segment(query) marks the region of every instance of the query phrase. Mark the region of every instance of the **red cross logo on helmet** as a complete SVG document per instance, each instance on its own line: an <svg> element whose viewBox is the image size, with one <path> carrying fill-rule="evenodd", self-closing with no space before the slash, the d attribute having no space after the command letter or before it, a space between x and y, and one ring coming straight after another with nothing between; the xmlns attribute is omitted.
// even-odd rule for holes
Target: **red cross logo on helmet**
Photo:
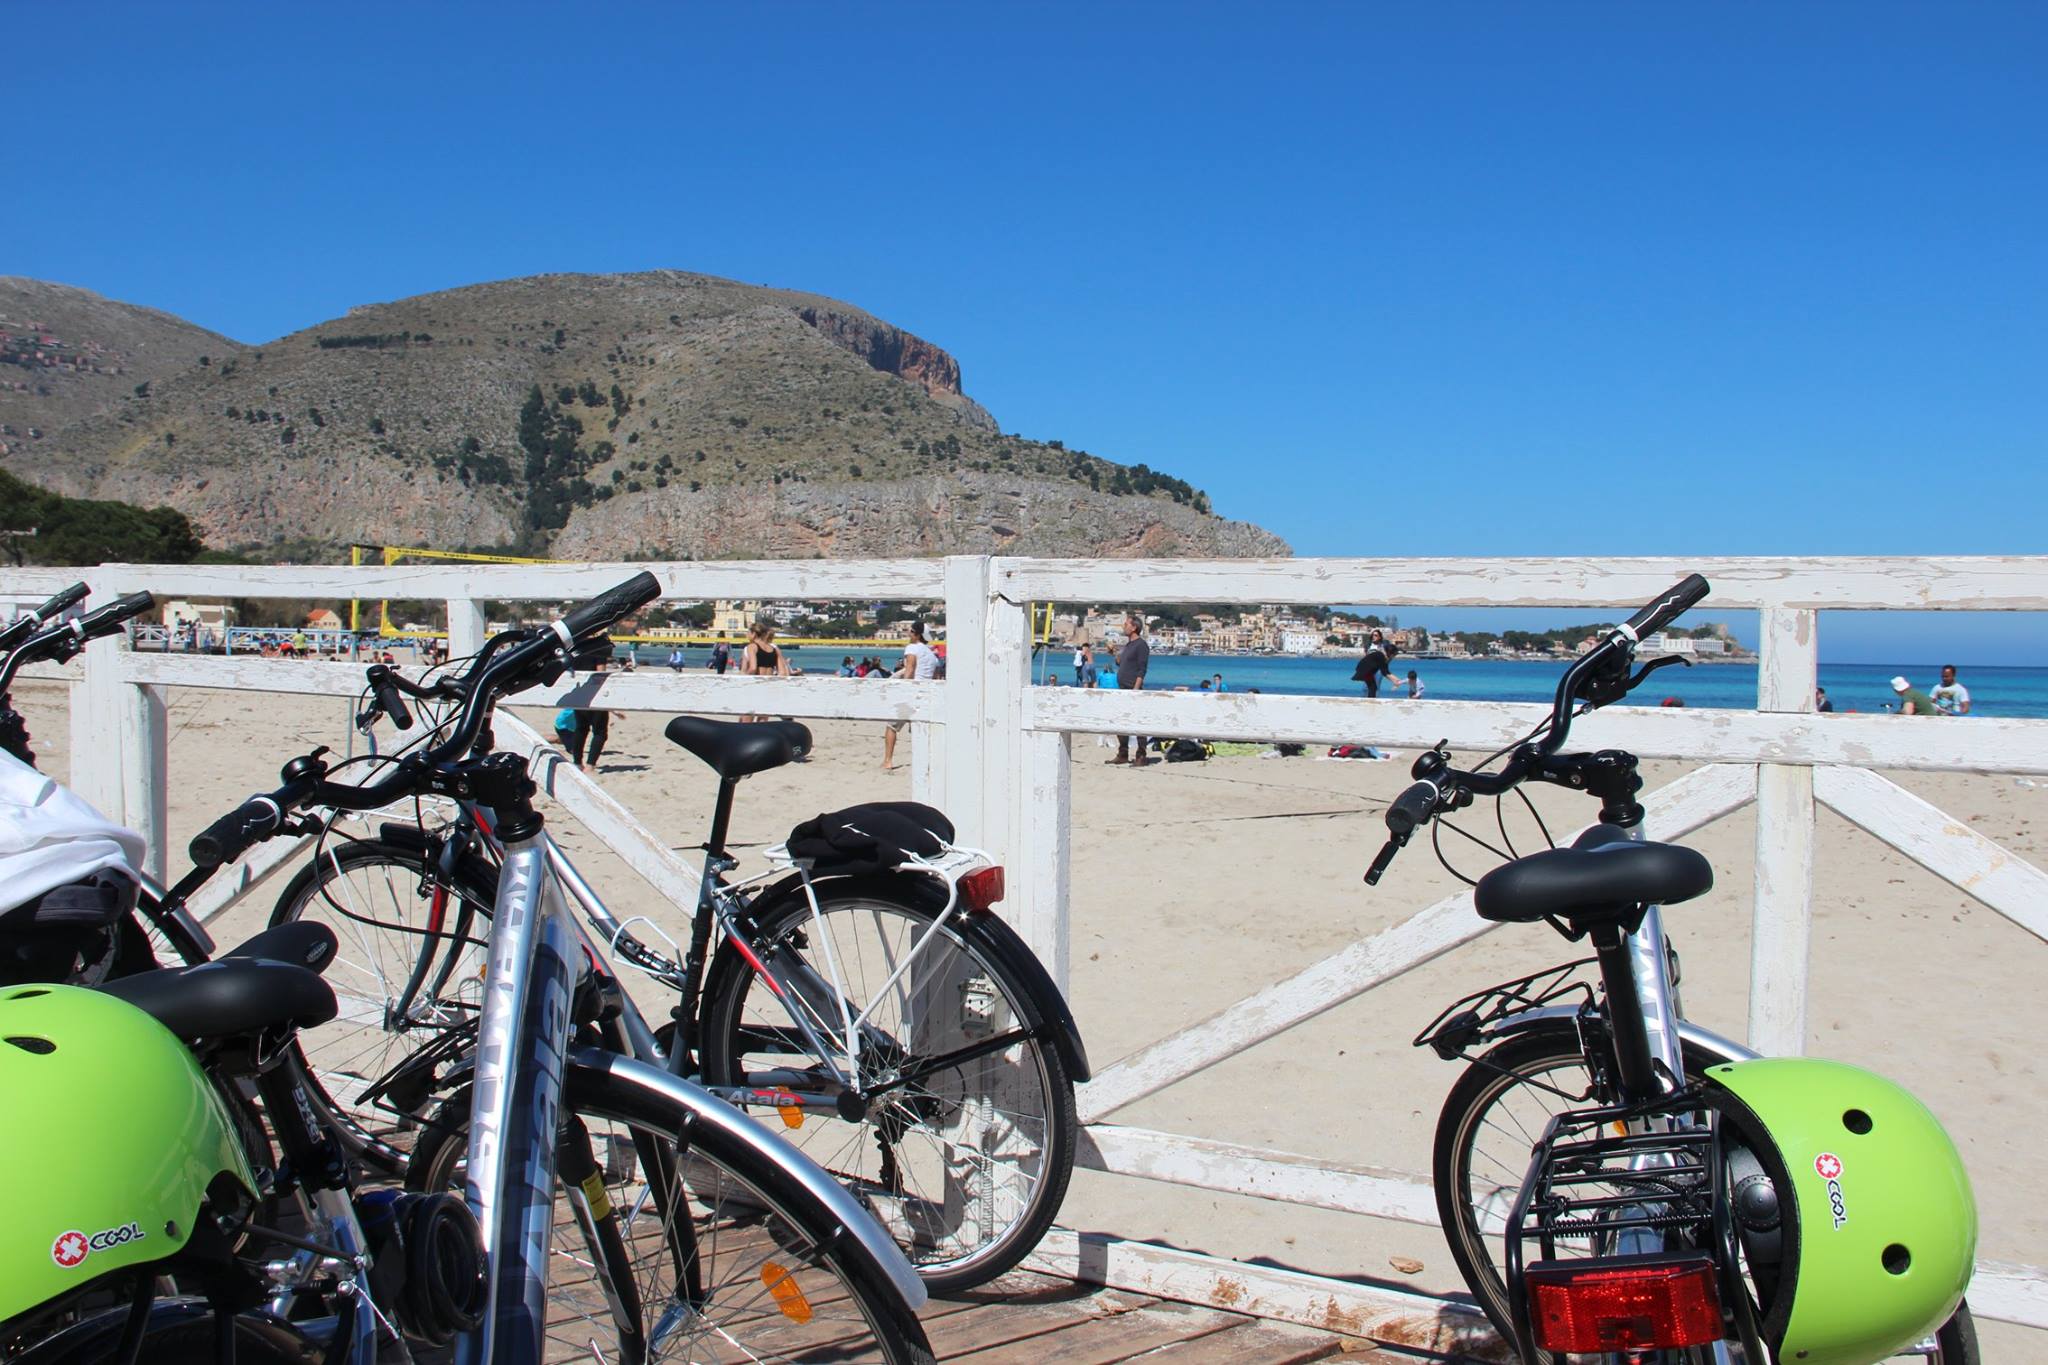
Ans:
<svg viewBox="0 0 2048 1365"><path fill-rule="evenodd" d="M52 1245L51 1254L53 1261L62 1268L73 1268L83 1262L89 1254L89 1241L82 1232L74 1230L60 1235Z"/></svg>
<svg viewBox="0 0 2048 1365"><path fill-rule="evenodd" d="M1823 1179L1836 1180L1842 1175L1843 1165L1838 1156L1832 1153L1822 1153L1816 1157L1814 1165L1817 1172Z"/></svg>

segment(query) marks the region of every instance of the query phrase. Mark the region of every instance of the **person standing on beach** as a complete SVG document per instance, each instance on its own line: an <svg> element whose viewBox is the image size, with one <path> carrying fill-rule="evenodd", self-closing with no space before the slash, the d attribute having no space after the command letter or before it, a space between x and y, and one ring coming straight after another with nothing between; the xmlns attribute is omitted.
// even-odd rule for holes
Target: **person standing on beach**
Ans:
<svg viewBox="0 0 2048 1365"><path fill-rule="evenodd" d="M1389 667L1396 648L1388 642L1381 629L1374 628L1371 632L1361 660L1354 672L1354 680L1363 681L1367 698L1377 698L1380 678L1397 682Z"/></svg>
<svg viewBox="0 0 2048 1365"><path fill-rule="evenodd" d="M579 708L573 713L579 723L569 750L580 770L588 773L597 771L599 760L608 740L609 728L609 712L594 708ZM592 686L599 686L607 667L605 663L600 662L593 667Z"/></svg>
<svg viewBox="0 0 2048 1365"><path fill-rule="evenodd" d="M739 668L743 675L785 677L790 675L789 664L783 652L774 645L774 622L770 619L762 616L751 627L749 640L743 651ZM741 721L756 721L762 718L757 715L740 716Z"/></svg>
<svg viewBox="0 0 2048 1365"><path fill-rule="evenodd" d="M1092 647L1084 640L1073 655L1073 663L1076 686L1083 686L1086 671L1092 662Z"/></svg>
<svg viewBox="0 0 2048 1365"><path fill-rule="evenodd" d="M1908 680L1902 676L1895 676L1891 681L1891 687L1899 698L1899 715L1935 716L1942 714L1940 710L1926 693L1911 686Z"/></svg>
<svg viewBox="0 0 2048 1365"><path fill-rule="evenodd" d="M1834 707L1828 696L1824 687L1816 687L1816 713L1833 713Z"/></svg>
<svg viewBox="0 0 2048 1365"><path fill-rule="evenodd" d="M897 677L919 681L932 681L938 677L939 656L926 641L922 623L912 622L909 627L910 639L895 673ZM897 739L907 722L899 720L885 724L883 771L893 771L895 766L893 760Z"/></svg>
<svg viewBox="0 0 2048 1365"><path fill-rule="evenodd" d="M708 666L717 674L722 676L728 669L731 655L729 645L721 639L713 647Z"/></svg>
<svg viewBox="0 0 2048 1365"><path fill-rule="evenodd" d="M1149 645L1144 635L1142 622L1136 614L1126 616L1124 624L1125 642L1116 656L1116 687L1125 690L1142 690L1149 665ZM1131 736L1118 735L1117 755L1108 761L1112 764L1127 764L1144 767L1150 760L1146 756L1150 737L1137 736L1135 757L1130 751Z"/></svg>
<svg viewBox="0 0 2048 1365"><path fill-rule="evenodd" d="M1931 701L1945 714L1954 716L1969 715L1971 708L1971 699L1967 688L1958 682L1956 668L1952 664L1942 666L1939 684L1930 691Z"/></svg>

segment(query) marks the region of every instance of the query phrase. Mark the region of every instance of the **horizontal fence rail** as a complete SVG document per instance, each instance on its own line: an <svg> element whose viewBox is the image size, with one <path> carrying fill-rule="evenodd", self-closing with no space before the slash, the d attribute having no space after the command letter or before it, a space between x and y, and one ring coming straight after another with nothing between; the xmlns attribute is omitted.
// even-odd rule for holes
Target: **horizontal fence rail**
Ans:
<svg viewBox="0 0 2048 1365"><path fill-rule="evenodd" d="M1820 610L2048 611L2048 557L1111 561L956 557L943 560L247 567L108 564L85 572L100 599L139 589L182 598L404 598L445 602L453 654L482 645L487 604L565 602L651 569L670 598L943 600L950 675L944 683L716 677L655 670L575 678L513 698L513 705L650 712L753 713L909 723L914 796L946 808L963 842L993 850L1011 870L1006 914L1064 986L1068 971L1072 736L1079 734L1163 734L1230 740L1339 740L1416 749L1446 738L1463 750L1493 750L1522 736L1546 709L1522 704L1067 689L1030 686L1034 602L1546 607L1626 613L1695 570L1713 582L1712 609L1759 612L1758 697L1754 711L1615 708L1584 718L1574 740L1698 765L1650 798L1652 835L1672 839L1749 805L1757 812L1748 1039L1761 1052L1798 1053L1806 1040L1816 812L1826 806L2026 930L2048 940L2048 874L1874 770L2048 774L2048 721L1977 717L1937 732L1881 716L1813 715ZM1080 1093L1083 1165L1124 1176L1417 1224L1436 1221L1426 1178L1116 1123L1115 1113L1391 980L1487 931L1463 894L1448 897L1162 1039L1090 1039L1107 1064ZM105 811L142 831L162 864L166 781L164 689L194 687L354 698L364 689L359 665L147 653L97 646L79 663L41 673L71 685L73 786ZM1054 1273L1440 1350L1485 1349L1486 1327L1469 1309L1423 1296L1091 1234L1054 1232L1032 1262ZM505 747L532 752L543 791L658 891L684 905L694 899L696 870L516 716L497 725ZM2048 1329L2048 1277L2035 1267L1983 1262L1970 1295L1978 1315ZM78 570L0 570L0 600L39 600L75 580ZM222 882L206 907L213 914L289 860L281 845Z"/></svg>

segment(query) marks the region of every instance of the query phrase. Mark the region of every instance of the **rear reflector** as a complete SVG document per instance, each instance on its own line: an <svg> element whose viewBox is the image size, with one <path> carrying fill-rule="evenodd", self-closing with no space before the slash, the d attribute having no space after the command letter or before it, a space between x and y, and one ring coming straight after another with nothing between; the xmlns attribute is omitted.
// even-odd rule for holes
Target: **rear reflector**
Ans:
<svg viewBox="0 0 2048 1365"><path fill-rule="evenodd" d="M971 910L983 913L1003 899L1005 892L1005 870L999 865L979 869L962 877L958 883L961 896Z"/></svg>
<svg viewBox="0 0 2048 1365"><path fill-rule="evenodd" d="M1583 1353L1666 1348L1708 1344L1724 1337L1715 1266L1707 1255L1651 1256L1531 1264L1524 1273L1534 1334L1537 1345L1549 1351Z"/></svg>

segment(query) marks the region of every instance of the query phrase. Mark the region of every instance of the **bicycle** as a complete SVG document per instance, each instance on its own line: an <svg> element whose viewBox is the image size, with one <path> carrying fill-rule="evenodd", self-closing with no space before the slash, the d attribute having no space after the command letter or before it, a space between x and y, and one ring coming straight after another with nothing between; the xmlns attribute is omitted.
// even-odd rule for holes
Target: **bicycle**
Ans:
<svg viewBox="0 0 2048 1365"><path fill-rule="evenodd" d="M1902 1352L1964 1365L1977 1361L1974 1327L1962 1298L1972 1267L1976 1210L1953 1145L1918 1101L1870 1073L1811 1059L1768 1059L1685 1020L1661 909L1709 890L1713 871L1696 851L1645 841L1637 758L1621 750L1563 754L1573 715L1618 701L1671 658L1631 671L1636 641L1661 629L1707 594L1707 582L1695 574L1638 613L1565 671L1548 717L1528 736L1469 771L1455 769L1442 743L1416 760L1414 782L1385 813L1389 837L1365 877L1374 884L1416 831L1488 795L1498 799L1534 780L1599 797L1599 821L1566 847L1514 858L1477 880L1474 905L1485 919L1549 924L1570 940L1590 939L1595 955L1465 996L1438 1015L1414 1041L1468 1067L1449 1092L1435 1132L1433 1175L1441 1221L1460 1274L1497 1329L1532 1363L1575 1352L1622 1352L1628 1359L1868 1362ZM1914 1230L1866 1248L1845 1232L1890 1225ZM1861 1170L1855 1219L1844 1215L1844 1166ZM1918 1175L1883 1174L1898 1151L1914 1151Z"/></svg>
<svg viewBox="0 0 2048 1365"><path fill-rule="evenodd" d="M556 1348L616 1352L619 1360L813 1357L813 1353L890 1362L928 1362L931 1351L914 1313L926 1291L887 1235L818 1167L700 1087L630 1057L621 1017L582 954L546 851L534 785L515 756L478 751L491 709L501 696L554 681L577 660L611 647L602 633L619 617L659 596L659 584L645 572L570 611L549 629L501 633L435 694L456 704L429 748L381 760L386 774L355 786L332 781L321 750L289 763L279 789L251 798L191 841L194 865L216 866L286 828L301 810L375 811L403 800L463 800L493 812L501 854L469 1051L456 1063L459 1087L418 1139L434 1157L417 1182L440 1190L457 1180L480 1225L487 1275L480 1326L458 1338L459 1361L538 1362ZM389 673L371 672L373 689L390 696ZM554 1266L575 1268L574 1276L549 1279ZM569 1217L556 1217L558 1186Z"/></svg>
<svg viewBox="0 0 2048 1365"><path fill-rule="evenodd" d="M1015 933L988 912L1001 895L1002 872L977 850L954 848L950 823L930 808L899 802L819 817L829 828L893 825L893 835L848 854L817 834L770 849L770 871L735 883L726 842L737 782L807 753L811 735L795 722L734 724L677 717L666 733L721 776L687 954L660 953L618 921L558 847L543 837L546 860L590 925L582 945L631 1055L697 1081L734 1104L772 1116L785 1136L843 1181L896 1238L932 1293L957 1293L1011 1269L1039 1241L1063 1200L1075 1153L1074 1082L1090 1074L1077 1029L1059 991ZM347 1073L359 1088L336 1112L379 1160L395 1160L404 1130L423 1118L434 1072L465 1049L477 1003L469 988L498 879L494 812L465 800L440 828L383 823L376 838L333 843L281 893L273 923L319 917L349 943L342 972L357 1001L350 1018L319 1043L324 1070ZM601 945L678 996L671 1021L653 1030L607 967ZM383 713L404 729L412 718L396 691L433 702L441 690L373 670L371 720Z"/></svg>

